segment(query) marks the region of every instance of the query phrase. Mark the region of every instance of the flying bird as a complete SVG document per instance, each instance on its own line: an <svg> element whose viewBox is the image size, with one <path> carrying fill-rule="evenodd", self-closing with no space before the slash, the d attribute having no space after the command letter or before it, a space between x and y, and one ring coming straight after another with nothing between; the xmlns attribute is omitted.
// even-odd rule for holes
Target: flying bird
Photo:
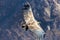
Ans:
<svg viewBox="0 0 60 40"><path fill-rule="evenodd" d="M22 9L24 10L22 10L23 12L23 16L24 22L22 26L22 28L25 28L27 32L28 29L37 35L37 36L39 40L43 40L43 37L45 33L41 26L40 27L39 23L34 17L31 6L28 2L26 3L25 3Z"/></svg>

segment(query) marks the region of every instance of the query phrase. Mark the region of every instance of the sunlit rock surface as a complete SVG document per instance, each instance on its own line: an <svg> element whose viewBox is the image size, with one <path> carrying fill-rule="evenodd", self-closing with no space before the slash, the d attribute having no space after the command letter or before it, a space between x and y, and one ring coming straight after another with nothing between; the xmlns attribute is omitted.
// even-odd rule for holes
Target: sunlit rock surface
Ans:
<svg viewBox="0 0 60 40"><path fill-rule="evenodd" d="M23 21L22 16L22 10L21 9L24 3L27 1L29 2L31 4L34 15L37 21L41 22L41 24L40 24L45 32L46 32L46 36L45 36L44 40L60 40L60 0L26 0L26 1L24 0L0 0L0 40L37 40L37 36L30 31L31 30L25 31L21 28L21 24L20 26L22 19ZM47 30L47 26L48 26L52 27L50 29L52 30Z"/></svg>

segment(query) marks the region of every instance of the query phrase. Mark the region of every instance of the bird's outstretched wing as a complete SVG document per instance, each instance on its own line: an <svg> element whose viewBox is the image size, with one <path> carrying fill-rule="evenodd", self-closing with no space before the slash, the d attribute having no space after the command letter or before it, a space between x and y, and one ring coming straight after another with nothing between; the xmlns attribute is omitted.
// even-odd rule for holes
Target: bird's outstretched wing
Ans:
<svg viewBox="0 0 60 40"><path fill-rule="evenodd" d="M23 8L24 8L23 11L23 16L25 23L23 27L25 27L27 30L29 27L29 31L30 30L34 33L39 37L39 40L43 38L42 37L45 33L41 26L37 24L40 22L37 22L37 21L34 17L32 10L32 9L29 3L26 3Z"/></svg>

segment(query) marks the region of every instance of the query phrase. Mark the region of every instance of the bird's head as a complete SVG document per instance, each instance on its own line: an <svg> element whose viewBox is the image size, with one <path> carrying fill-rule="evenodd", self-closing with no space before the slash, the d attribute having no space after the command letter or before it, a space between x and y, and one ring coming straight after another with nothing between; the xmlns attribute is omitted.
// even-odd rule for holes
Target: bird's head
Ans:
<svg viewBox="0 0 60 40"><path fill-rule="evenodd" d="M28 29L28 24L27 26L25 22L21 22L21 26L26 32Z"/></svg>
<svg viewBox="0 0 60 40"><path fill-rule="evenodd" d="M27 31L28 30L28 26L27 25L23 26L22 24L22 28L26 30Z"/></svg>

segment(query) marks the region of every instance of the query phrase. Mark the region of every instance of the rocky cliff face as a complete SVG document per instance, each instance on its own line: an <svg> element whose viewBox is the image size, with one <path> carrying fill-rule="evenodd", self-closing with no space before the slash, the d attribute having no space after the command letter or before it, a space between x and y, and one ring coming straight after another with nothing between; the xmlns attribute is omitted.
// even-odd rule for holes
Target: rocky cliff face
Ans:
<svg viewBox="0 0 60 40"><path fill-rule="evenodd" d="M22 10L21 9L24 3L27 1L31 4L34 15L37 21L41 22L41 24L40 24L42 27L45 32L46 30L46 35L44 39L45 40L60 40L60 0L0 0L0 40L35 40L36 39L37 40L36 35L35 37L35 33L34 35L30 30L26 31L25 31L21 28L21 24L20 26L22 19L23 21L22 16L23 18L22 14ZM48 28L47 27L48 25L51 29L52 30L47 30Z"/></svg>

